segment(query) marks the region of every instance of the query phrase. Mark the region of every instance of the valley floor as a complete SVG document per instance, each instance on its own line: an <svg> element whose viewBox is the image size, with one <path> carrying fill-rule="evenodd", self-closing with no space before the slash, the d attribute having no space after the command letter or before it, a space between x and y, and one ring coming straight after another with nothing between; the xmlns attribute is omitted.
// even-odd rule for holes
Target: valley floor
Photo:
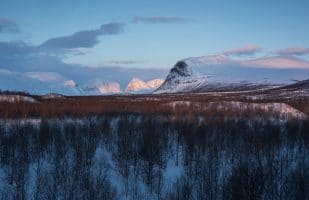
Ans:
<svg viewBox="0 0 309 200"><path fill-rule="evenodd" d="M218 92L148 95L88 96L73 96L51 95L37 96L21 93L4 93L0 94L0 191L0 199L172 199L308 199L309 162L308 157L309 149L308 92L274 88L266 91Z"/></svg>

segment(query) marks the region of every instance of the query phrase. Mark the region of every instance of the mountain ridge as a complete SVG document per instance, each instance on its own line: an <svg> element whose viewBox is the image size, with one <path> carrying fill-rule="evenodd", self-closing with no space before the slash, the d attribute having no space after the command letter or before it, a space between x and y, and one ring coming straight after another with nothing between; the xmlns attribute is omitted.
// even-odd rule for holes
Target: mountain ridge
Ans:
<svg viewBox="0 0 309 200"><path fill-rule="evenodd" d="M178 61L171 69L164 82L158 89L154 91L155 94L162 93L194 92L216 91L233 90L235 91L242 90L265 89L284 85L291 84L293 80L304 80L309 78L309 63L305 61L302 62L302 65L298 64L303 60L292 57L285 58L281 57L275 57L262 59L252 60L236 61L224 55L216 55L214 56L192 57ZM283 68L268 68L267 63L268 65L271 59L279 59L280 61L288 59L290 64L295 64L297 67ZM264 63L257 67L251 64L253 63ZM297 68L300 66L307 66L308 63L308 68ZM267 61L265 65L264 60Z"/></svg>

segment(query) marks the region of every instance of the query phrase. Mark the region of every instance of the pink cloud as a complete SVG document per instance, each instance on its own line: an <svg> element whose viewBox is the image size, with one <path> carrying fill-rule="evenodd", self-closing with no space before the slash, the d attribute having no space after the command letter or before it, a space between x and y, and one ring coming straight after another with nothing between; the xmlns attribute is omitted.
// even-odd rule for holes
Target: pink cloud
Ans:
<svg viewBox="0 0 309 200"><path fill-rule="evenodd" d="M247 55L252 55L256 53L261 51L262 50L259 46L255 45L246 45L248 46L239 47L241 48L231 49L223 52L224 55L240 56Z"/></svg>
<svg viewBox="0 0 309 200"><path fill-rule="evenodd" d="M291 56L295 55L298 56L305 55L309 54L309 48L300 47L294 46L296 47L291 47L284 49L279 50L276 52L278 55Z"/></svg>
<svg viewBox="0 0 309 200"><path fill-rule="evenodd" d="M246 66L258 67L275 68L289 68L293 69L294 68L298 68L309 69L309 62L305 60L300 59L293 57L276 56L274 57L267 57L251 60L243 61L242 64Z"/></svg>

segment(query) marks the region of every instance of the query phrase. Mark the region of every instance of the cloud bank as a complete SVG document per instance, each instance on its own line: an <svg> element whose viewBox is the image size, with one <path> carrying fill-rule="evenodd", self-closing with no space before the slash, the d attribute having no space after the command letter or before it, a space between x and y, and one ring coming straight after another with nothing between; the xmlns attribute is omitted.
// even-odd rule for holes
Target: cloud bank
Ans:
<svg viewBox="0 0 309 200"><path fill-rule="evenodd" d="M16 22L10 19L2 17L0 17L0 33L19 33L20 30L19 27Z"/></svg>
<svg viewBox="0 0 309 200"><path fill-rule="evenodd" d="M309 48L299 47L291 47L283 49L277 51L276 54L286 56L297 56L308 55L309 53Z"/></svg>
<svg viewBox="0 0 309 200"><path fill-rule="evenodd" d="M97 44L99 43L98 37L104 35L116 35L122 33L123 31L124 24L122 23L107 23L109 24L104 24L99 27L98 29L90 30L85 30L74 33L68 36L64 36L60 37L52 38L42 43L39 47L40 49L49 50L63 50L67 49L84 48L89 48L93 47Z"/></svg>
<svg viewBox="0 0 309 200"><path fill-rule="evenodd" d="M40 45L37 46L20 41L0 41L0 60L2 61L2 65L5 61L10 62L19 62L32 56L37 57L47 56L51 57L56 56L62 57L69 54L83 53L78 51L78 48L92 48L100 42L98 38L99 36L108 35L116 35L122 33L123 31L124 24L120 23L108 23L101 25L98 29L90 30L83 30L72 34L67 36L58 37L49 39L45 41ZM8 21L2 20L2 24L9 24ZM4 30L3 28L0 30Z"/></svg>

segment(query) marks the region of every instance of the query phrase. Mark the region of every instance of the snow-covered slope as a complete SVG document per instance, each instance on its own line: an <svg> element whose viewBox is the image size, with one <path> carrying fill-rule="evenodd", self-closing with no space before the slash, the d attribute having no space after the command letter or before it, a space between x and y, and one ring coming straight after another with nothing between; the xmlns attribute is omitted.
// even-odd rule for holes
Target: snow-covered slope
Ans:
<svg viewBox="0 0 309 200"><path fill-rule="evenodd" d="M185 61L180 61L176 63L176 64L171 70L163 84L155 91L155 93L168 92L186 92L194 90L204 86L207 84L207 76L202 74L195 71L187 65Z"/></svg>
<svg viewBox="0 0 309 200"><path fill-rule="evenodd" d="M12 94L0 94L0 102L11 102L9 103L18 102L22 102L35 103L38 101L32 97L24 95Z"/></svg>
<svg viewBox="0 0 309 200"><path fill-rule="evenodd" d="M223 55L215 55L213 56L208 56L184 59L176 63L167 76L164 82L154 93L170 93L181 92L204 91L210 91L216 89L220 90L225 89L237 90L258 89L262 87L288 84L292 83L292 80L303 80L309 78L309 62L291 57L271 57L255 60L234 60L227 56Z"/></svg>
<svg viewBox="0 0 309 200"><path fill-rule="evenodd" d="M52 72L27 72L23 73L6 70L2 69L0 72L0 89L4 90L17 91L25 91L29 92L33 94L44 94L57 93L65 95L93 95L110 94L117 93L121 92L120 85L115 82L110 82L104 81L97 79L90 80L86 82L80 87L74 80L67 78L62 75L58 73Z"/></svg>
<svg viewBox="0 0 309 200"><path fill-rule="evenodd" d="M152 89L156 89L165 81L162 79L154 79L149 81L148 80L147 85Z"/></svg>
<svg viewBox="0 0 309 200"><path fill-rule="evenodd" d="M161 69L140 69L115 67L104 68L106 67L98 68L94 68L77 66L73 67L59 69L54 67L48 68L34 68L30 66L20 69L21 68L3 67L0 62L0 90L5 91L5 90L14 91L23 91L34 94L42 95L52 93L57 93L65 95L93 95L110 94L122 92L127 88L128 84L133 77L139 77L139 79L148 80L152 80L144 83L147 85L146 91L144 87L140 88L134 88L134 85L130 92L149 93L158 87L163 81L162 79L153 79L159 77L164 77L168 71Z"/></svg>
<svg viewBox="0 0 309 200"><path fill-rule="evenodd" d="M150 89L146 82L145 82L142 80L137 78L133 78L129 83L126 88L125 91L128 92L133 92L141 90L146 90Z"/></svg>
<svg viewBox="0 0 309 200"><path fill-rule="evenodd" d="M102 78L96 78L87 80L79 84L75 81L60 74L55 72L17 72L4 69L0 69L0 90L21 91L29 92L29 93L42 95L46 94L55 93L66 95L99 95L121 93L123 92L120 83L113 81L108 81ZM128 85L123 85L122 87L127 89L125 91L129 93L137 93L135 92L143 93L147 93L151 92L159 87L163 83L163 79L155 79L145 82L138 78L133 78Z"/></svg>
<svg viewBox="0 0 309 200"><path fill-rule="evenodd" d="M174 101L165 104L171 107L175 110L186 107L191 107L192 109L196 109L201 111L203 110L207 111L211 110L231 112L233 111L239 113L248 113L253 112L268 113L272 113L272 116L277 116L281 118L289 118L306 119L308 116L302 112L290 106L285 103L254 103L250 102L250 103L245 102L233 101L228 101L206 102L201 102L181 101Z"/></svg>
<svg viewBox="0 0 309 200"><path fill-rule="evenodd" d="M135 69L115 67L89 68L91 67L59 65L63 67L56 67L59 63L50 63L45 60L43 64L47 63L51 67L39 67L42 63L38 63L36 67L25 63L24 67L5 66L0 62L0 90L23 91L41 95L51 93L57 93L65 95L92 95L111 94L123 92L132 93L149 93L155 90L155 93L176 92L183 92L198 91L198 92L230 89L235 90L241 90L259 88L266 85L279 85L291 83L291 80L302 80L309 79L309 62L301 59L290 56L285 56L266 57L258 59L250 59L246 60L234 59L230 56L223 54L219 55L186 58L180 61L171 69L165 81L153 78L161 78L167 74L167 70L159 69ZM147 82L142 80L151 80Z"/></svg>
<svg viewBox="0 0 309 200"><path fill-rule="evenodd" d="M154 79L147 82L145 82L142 80L138 78L133 78L129 83L126 88L125 91L129 93L139 92L143 92L152 91L158 88L164 81L165 80L159 79Z"/></svg>
<svg viewBox="0 0 309 200"><path fill-rule="evenodd" d="M21 91L25 91L36 94L59 93L69 95L76 95L80 94L76 87L76 83L72 80L70 80L57 73L47 72L31 72L23 73L6 70L0 70L0 90Z"/></svg>
<svg viewBox="0 0 309 200"><path fill-rule="evenodd" d="M55 93L51 93L43 95L40 97L43 99L63 99L66 97L64 95Z"/></svg>

